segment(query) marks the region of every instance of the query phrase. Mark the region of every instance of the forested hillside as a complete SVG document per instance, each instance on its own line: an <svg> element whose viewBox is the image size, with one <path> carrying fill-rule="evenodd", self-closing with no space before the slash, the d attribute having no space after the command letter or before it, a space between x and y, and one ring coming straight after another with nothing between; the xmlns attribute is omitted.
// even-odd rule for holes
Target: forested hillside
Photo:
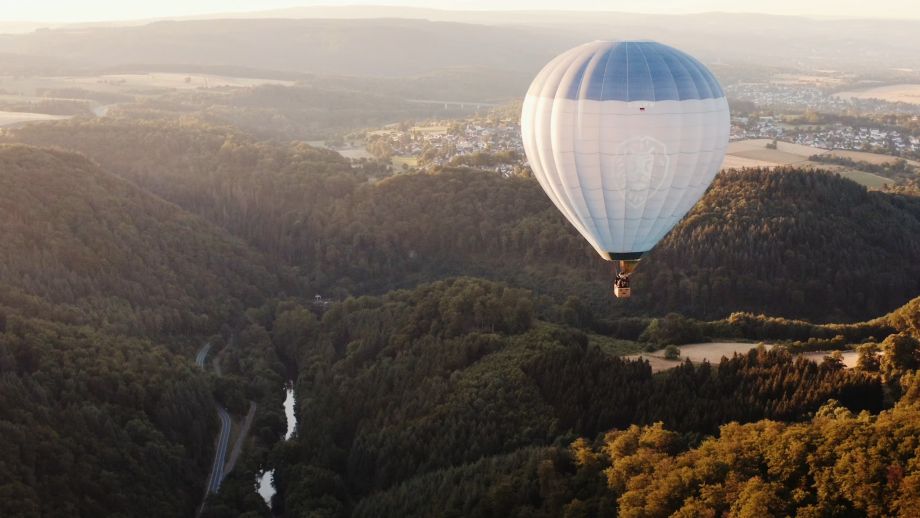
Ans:
<svg viewBox="0 0 920 518"><path fill-rule="evenodd" d="M550 448L530 448L425 475L365 499L356 506L352 516L516 516L679 517L732 516L750 518L773 516L916 516L920 511L920 473L917 469L916 439L920 431L920 411L915 380L910 393L895 408L876 415L855 414L832 402L822 407L813 420L803 423L784 423L768 420L742 425L734 423L723 426L718 437L708 439L694 449L683 449L681 436L658 425L636 426Z"/></svg>
<svg viewBox="0 0 920 518"><path fill-rule="evenodd" d="M134 121L116 119L35 125L17 130L10 139L79 150L100 163L105 169L133 181L240 236L260 250L299 268L315 290L337 295L379 292L456 274L492 277L559 298L575 293L602 315L680 312L702 318L721 318L736 310L827 321L868 319L896 308L920 292L920 242L904 236L920 235L920 200L912 196L867 191L852 182L826 174L796 170L723 172L693 212L644 261L634 280L636 297L627 304L614 305L609 299L609 269L558 214L533 179L509 178L462 169L447 169L433 175L403 175L373 182L382 173L370 165L353 169L337 154L304 146L260 143L225 129L192 122Z"/></svg>
<svg viewBox="0 0 920 518"><path fill-rule="evenodd" d="M73 324L90 324L111 331L133 334L199 334L215 332L246 307L259 303L264 295L278 290L280 271L225 232L171 204L146 193L130 183L102 171L87 159L76 154L18 146L1 146L0 155L0 233L0 303L21 309L25 313Z"/></svg>
<svg viewBox="0 0 920 518"><path fill-rule="evenodd" d="M199 370L186 358L144 339L110 335L87 328L17 316L0 302L0 498L0 517L74 516L191 516L199 503L209 468L217 426L210 386Z"/></svg>
<svg viewBox="0 0 920 518"><path fill-rule="evenodd" d="M234 326L249 305L259 304L282 287L283 271L221 229L100 169L81 155L17 145L0 147L0 334L0 515L13 517L62 516L191 516L200 502L211 459L217 425L212 386L207 376L191 362L191 348L207 335Z"/></svg>
<svg viewBox="0 0 920 518"><path fill-rule="evenodd" d="M920 518L920 181L914 163L920 126L910 87L920 80L920 22L709 13L682 16L597 12L459 12L347 5L140 22L60 24L0 39L0 518L662 518ZM677 97L691 106L730 104L731 163L799 165L722 170L690 213L640 263L629 300L612 297L613 264L601 259L552 204L529 169L520 137L523 94L537 71L557 53L593 37L658 38L695 56L668 47L638 83L633 65L609 58L597 75L609 88L625 70L627 95L602 87L596 105ZM707 122L673 116L685 153ZM630 139L619 148L657 172L658 166L633 153L649 139ZM822 162L882 190L874 191L815 166ZM700 71L668 74L685 59L699 60ZM808 146L833 147L835 157L814 154ZM704 62L725 90L711 85ZM888 99L869 99L867 84Z"/></svg>
<svg viewBox="0 0 920 518"><path fill-rule="evenodd" d="M704 508L717 514L749 498L754 512L808 508L817 514L913 506L913 450L866 451L871 471L849 473L847 451L863 451L863 438L909 435L916 389L912 372L920 366L915 301L869 324L825 326L737 313L723 321L695 322L674 314L660 319L617 317L623 308L609 308L604 266L552 209L533 180L459 169L378 179L374 167L353 167L338 155L303 145L260 143L209 125L116 121L36 125L15 135L81 149L104 167L72 153L14 145L0 146L0 209L3 213L0 273L0 426L10 438L1 447L3 515L85 514L189 515L201 494L215 430L212 394L239 415L251 400L264 402L241 466L209 507L208 516L264 515L266 509L252 491L252 476L268 462L275 469L276 511L292 514L422 516L436 507L458 515L602 515L613 508L637 517L686 508L687 517ZM829 289L798 301L753 281L776 264L778 249L808 262L790 261L782 281L790 293L798 276L851 287L832 265L845 262L852 275L865 275L863 304L888 309L916 294L917 243L901 236L918 226L916 198L871 192L830 175L789 170L725 172L688 220L648 258L637 286L649 289L628 312L682 310L720 316L741 309L803 315L858 315L865 311ZM654 346L717 335L807 341L802 347L863 345L859 369L846 369L834 359L817 364L779 348L653 374L646 361L619 358L615 349L643 347L610 336L640 337ZM158 341L178 335L191 339L221 330L237 330L222 357L226 376L213 381ZM278 401L285 371L296 370L300 428L296 439L272 447L284 423ZM782 471L773 470L775 436L800 455ZM757 441L766 433L771 442L741 457L723 458L740 441ZM326 307L302 302L316 288L345 299ZM829 441L838 426L860 431L843 450ZM864 272L879 261L889 261L881 281ZM678 468L687 475L674 487L666 473ZM502 280L448 278L458 272ZM668 274L682 279L659 287ZM753 300L752 288L770 296Z"/></svg>
<svg viewBox="0 0 920 518"><path fill-rule="evenodd" d="M654 377L646 362L624 360L605 351L579 330L543 321L530 292L480 280L453 279L376 297L353 298L332 307L319 319L291 305L261 312L274 317L261 320L277 349L298 359L298 421L306 424L291 444L280 444L272 456L279 496L273 507L294 515L316 513L396 516L427 515L439 504L459 514L513 515L513 506L543 505L536 482L546 468L540 465L553 450L564 456L564 447L579 436L591 437L610 429L663 422L670 454L681 452L729 421L752 422L766 418L792 422L806 418L830 398L853 410L878 412L884 406L883 379L871 371L845 369L834 361L817 364L781 350L758 350L711 365L685 365ZM233 499L246 492L230 490L223 509L249 509L247 502ZM455 480L464 497L446 488L444 480ZM558 477L568 477L570 468L560 465ZM602 479L582 481L594 488Z"/></svg>
<svg viewBox="0 0 920 518"><path fill-rule="evenodd" d="M774 315L803 316L832 322L856 316L867 318L890 311L920 293L920 227L920 198L875 192L836 176L791 170L752 170L723 172L685 221L657 247L636 282L651 309L698 307L701 315L715 316L734 309L760 311Z"/></svg>

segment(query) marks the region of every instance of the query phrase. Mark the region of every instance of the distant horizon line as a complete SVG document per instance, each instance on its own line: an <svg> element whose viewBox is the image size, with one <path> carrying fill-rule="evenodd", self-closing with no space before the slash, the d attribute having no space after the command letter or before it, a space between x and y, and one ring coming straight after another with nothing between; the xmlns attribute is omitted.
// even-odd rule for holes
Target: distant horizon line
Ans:
<svg viewBox="0 0 920 518"><path fill-rule="evenodd" d="M423 7L393 4L383 5L355 3L344 5L325 4L321 5L307 5L255 10L225 11L210 11L198 13L129 18L66 20L10 19L0 18L0 26L31 26L33 31L53 24L55 28L71 25L108 25L152 23L163 21L188 21L232 19L272 19L271 13L279 13L278 19L337 19L339 18L318 16L314 17L283 16L283 12L315 10L351 10L364 8L379 10L397 10L423 12L485 14L491 13L562 14L589 14L593 13L611 15L617 14L678 17L682 16L725 15L779 17L813 19L823 21L920 21L920 17L909 17L846 15L834 15L771 13L755 11L740 11L708 10L672 13L660 11L638 11L591 9L527 9L475 8L455 9L436 7ZM341 19L361 19L404 18L399 16L371 16L351 16Z"/></svg>

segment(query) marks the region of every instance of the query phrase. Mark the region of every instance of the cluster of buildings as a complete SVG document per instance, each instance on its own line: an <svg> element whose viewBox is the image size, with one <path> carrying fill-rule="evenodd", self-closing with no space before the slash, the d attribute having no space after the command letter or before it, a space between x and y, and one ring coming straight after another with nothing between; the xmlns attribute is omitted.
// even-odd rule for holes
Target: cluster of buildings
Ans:
<svg viewBox="0 0 920 518"><path fill-rule="evenodd" d="M730 141L738 140L768 138L781 140L820 148L863 151L870 151L901 156L920 156L920 138L911 135L904 131L889 128L857 127L839 123L822 125L792 125L784 123L777 117L771 116L750 117L740 116L732 118Z"/></svg>
<svg viewBox="0 0 920 518"><path fill-rule="evenodd" d="M896 130L890 130L877 128L855 127L838 124L818 130L804 130L786 133L785 139L796 143L823 148L832 149L871 151L902 156L906 155L913 156L920 156L920 138L908 135Z"/></svg>
<svg viewBox="0 0 920 518"><path fill-rule="evenodd" d="M394 163L410 163L422 167L464 165L497 172L505 176L516 174L527 165L517 120L493 116L429 123L423 126L393 125L367 134L368 151L385 144L384 150L394 157ZM779 115L747 115L742 113L732 117L730 140L770 138L827 149L870 151L909 157L920 157L920 139L903 130L870 126L862 127L839 123L827 124L788 124ZM795 112L807 110L830 113L877 113L914 112L920 115L920 106L872 100L847 100L836 97L817 87L767 83L741 83L728 86L725 90L732 100L750 101L758 108Z"/></svg>
<svg viewBox="0 0 920 518"><path fill-rule="evenodd" d="M795 84L761 83L738 83L725 86L725 92L730 99L753 102L758 108L782 110L810 110L828 113L885 114L889 113L908 114L920 114L920 105L905 103L895 103L874 99L847 99L833 95L831 91L814 86Z"/></svg>
<svg viewBox="0 0 920 518"><path fill-rule="evenodd" d="M476 118L463 120L455 120L410 127L395 125L368 134L369 143L374 139L384 139L393 155L400 158L414 157L420 166L444 166L465 163L486 170L492 170L507 176L512 174L526 163L518 121L508 119Z"/></svg>

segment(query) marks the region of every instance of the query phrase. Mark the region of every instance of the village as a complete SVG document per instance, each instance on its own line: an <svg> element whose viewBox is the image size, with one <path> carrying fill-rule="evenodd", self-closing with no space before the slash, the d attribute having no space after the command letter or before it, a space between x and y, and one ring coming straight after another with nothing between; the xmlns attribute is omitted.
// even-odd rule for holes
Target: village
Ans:
<svg viewBox="0 0 920 518"><path fill-rule="evenodd" d="M767 138L819 148L854 151L865 151L902 156L914 157L920 154L920 138L911 135L906 131L889 128L862 126L858 127L839 123L824 125L796 125L783 122L779 116L739 116L732 118L730 141L736 141Z"/></svg>
<svg viewBox="0 0 920 518"><path fill-rule="evenodd" d="M355 137L355 145L364 147L368 156L389 160L396 172L413 168L454 167L465 166L495 172L505 177L519 174L526 169L527 163L522 144L519 124L514 118L485 115L458 120L433 121L417 124L393 124ZM739 115L732 117L730 141L734 142L755 139L772 139L830 150L865 151L913 158L920 156L920 137L914 136L907 131L889 127L854 126L842 123L822 124L790 124L788 116L774 115Z"/></svg>

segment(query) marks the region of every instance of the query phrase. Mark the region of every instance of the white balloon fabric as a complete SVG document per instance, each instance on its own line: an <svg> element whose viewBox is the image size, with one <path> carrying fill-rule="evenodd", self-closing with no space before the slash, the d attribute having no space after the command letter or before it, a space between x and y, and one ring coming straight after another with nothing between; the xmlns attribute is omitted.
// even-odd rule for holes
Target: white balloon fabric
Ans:
<svg viewBox="0 0 920 518"><path fill-rule="evenodd" d="M524 101L521 122L524 149L535 176L555 205L605 260L636 260L651 249L698 201L720 168L728 141L730 122L728 104L719 83L705 66L688 54L653 41L597 41L568 50L547 64L534 80Z"/></svg>

